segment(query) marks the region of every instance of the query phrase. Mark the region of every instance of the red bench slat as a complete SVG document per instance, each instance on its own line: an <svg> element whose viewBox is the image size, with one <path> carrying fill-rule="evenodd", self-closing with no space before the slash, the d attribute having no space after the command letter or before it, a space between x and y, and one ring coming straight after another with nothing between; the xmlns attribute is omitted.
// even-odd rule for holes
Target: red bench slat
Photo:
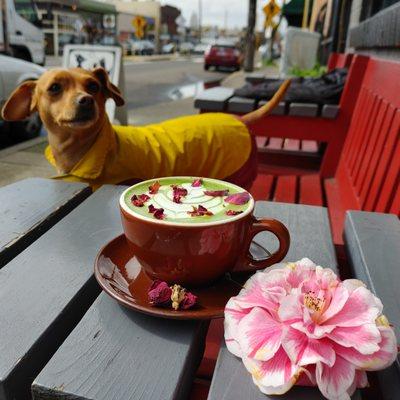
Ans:
<svg viewBox="0 0 400 400"><path fill-rule="evenodd" d="M300 199L299 203L302 204L319 206L323 206L323 200L321 180L319 174L313 175L305 175L300 177Z"/></svg>
<svg viewBox="0 0 400 400"><path fill-rule="evenodd" d="M400 217L400 190L398 186L397 192L394 198L390 209L389 212L395 214Z"/></svg>
<svg viewBox="0 0 400 400"><path fill-rule="evenodd" d="M281 150L283 145L284 139L282 138L269 138L266 148L272 150Z"/></svg>
<svg viewBox="0 0 400 400"><path fill-rule="evenodd" d="M277 181L276 188L274 196L274 201L290 203L296 203L297 176L278 176Z"/></svg>
<svg viewBox="0 0 400 400"><path fill-rule="evenodd" d="M354 180L357 191L360 192L362 183L366 175L367 170L372 158L372 154L374 153L379 135L380 134L387 110L387 103L381 99L380 100L378 106L378 110L377 117L375 121L372 129L370 133L368 131L368 142L364 155L361 159L361 162L359 163L359 167L354 176Z"/></svg>
<svg viewBox="0 0 400 400"><path fill-rule="evenodd" d="M265 144L266 146L267 139L268 138L264 137L257 136L255 137L257 148L264 148Z"/></svg>
<svg viewBox="0 0 400 400"><path fill-rule="evenodd" d="M310 152L318 152L318 144L316 141L310 140L302 140L301 143L301 148L303 151Z"/></svg>
<svg viewBox="0 0 400 400"><path fill-rule="evenodd" d="M388 164L388 169L386 173L379 199L376 207L374 211L379 212L389 212L391 207L393 198L396 196L396 192L399 191L399 182L400 160L400 141L398 138L397 143L395 148L391 154Z"/></svg>
<svg viewBox="0 0 400 400"><path fill-rule="evenodd" d="M365 136L364 136L372 120L373 119L369 118L362 117L357 120L355 124L352 122L350 130L355 133L351 135L353 139L350 148L348 156L348 166L350 174L353 175L353 171L358 157L359 152L358 151L363 140L364 140ZM363 111L368 117L372 115L374 106L376 99L370 91L366 90L364 94L361 94L366 96L365 107Z"/></svg>
<svg viewBox="0 0 400 400"><path fill-rule="evenodd" d="M296 139L285 139L283 145L283 149L286 150L292 151L296 151L300 150L300 140Z"/></svg>
<svg viewBox="0 0 400 400"><path fill-rule="evenodd" d="M252 186L250 190L250 192L256 201L261 200L269 200L271 197L271 190L273 185L274 179L273 175L259 173Z"/></svg>
<svg viewBox="0 0 400 400"><path fill-rule="evenodd" d="M381 128L378 132L377 140L373 149L371 156L371 160L365 170L363 181L361 183L360 192L359 196L362 207L365 207L367 196L370 190L373 177L376 172L377 166L380 160L381 155L388 136L395 112L395 109L389 105L386 111L384 120Z"/></svg>
<svg viewBox="0 0 400 400"><path fill-rule="evenodd" d="M380 108L381 102L381 98L380 100L376 94L373 100L373 109L368 119L368 123L366 129L360 137L360 142L356 156L354 167L351 173L353 178L354 184L357 177L363 160L364 160L366 151L370 145L371 137L375 125L376 125L378 117L378 112Z"/></svg>
<svg viewBox="0 0 400 400"><path fill-rule="evenodd" d="M372 181L370 190L363 210L368 211L374 211L380 195L381 191L382 184L385 179L385 175L387 170L387 166L389 162L391 153L393 149L398 138L399 131L400 125L400 110L397 110L393 120L390 126L389 133L385 141L383 149L377 167L376 172Z"/></svg>

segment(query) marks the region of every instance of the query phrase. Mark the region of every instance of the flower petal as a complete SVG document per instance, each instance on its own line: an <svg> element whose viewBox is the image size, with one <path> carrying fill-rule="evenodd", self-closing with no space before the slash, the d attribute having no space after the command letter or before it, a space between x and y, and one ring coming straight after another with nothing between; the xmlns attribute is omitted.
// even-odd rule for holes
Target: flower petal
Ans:
<svg viewBox="0 0 400 400"><path fill-rule="evenodd" d="M235 216L240 214L244 212L243 211L227 210L225 213L226 215L231 216Z"/></svg>
<svg viewBox="0 0 400 400"><path fill-rule="evenodd" d="M155 181L150 187L149 185L149 192L150 194L154 194L158 193L158 191L161 186L161 185L159 181Z"/></svg>
<svg viewBox="0 0 400 400"><path fill-rule="evenodd" d="M347 289L340 285L333 289L334 291L329 305L323 314L319 319L320 324L332 317L342 310L349 297L349 293Z"/></svg>
<svg viewBox="0 0 400 400"><path fill-rule="evenodd" d="M355 370L354 366L346 360L339 356L337 356L334 365L330 367L322 363L316 363L316 378L319 389L326 398L330 400L350 400L350 397L347 391L352 386L355 376Z"/></svg>
<svg viewBox="0 0 400 400"><path fill-rule="evenodd" d="M225 189L227 190L208 190L204 191L204 194L208 196L214 197L218 197L227 196L229 194L229 190Z"/></svg>
<svg viewBox="0 0 400 400"><path fill-rule="evenodd" d="M335 353L328 339L312 339L303 333L295 329L289 327L286 332L282 340L282 345L292 362L300 366L305 366L319 362L332 366L335 362Z"/></svg>
<svg viewBox="0 0 400 400"><path fill-rule="evenodd" d="M226 344L229 351L236 356L242 358L242 350L237 339L238 331L238 325L242 318L244 318L248 314L249 310L244 310L239 307L236 302L235 297L232 297L226 305L224 315L224 335Z"/></svg>
<svg viewBox="0 0 400 400"><path fill-rule="evenodd" d="M243 205L247 203L248 203L251 198L250 194L247 192L239 192L241 193L236 193L228 196L228 197L225 198L225 202L236 205Z"/></svg>
<svg viewBox="0 0 400 400"><path fill-rule="evenodd" d="M357 326L368 323L373 323L378 316L382 311L376 301L376 297L367 289L364 287L357 287L350 295L347 301L339 313L325 321L325 325L332 325L346 327Z"/></svg>
<svg viewBox="0 0 400 400"><path fill-rule="evenodd" d="M281 320L287 323L293 323L302 319L303 315L303 309L302 304L303 294L296 292L283 298L281 302L279 307L278 314Z"/></svg>
<svg viewBox="0 0 400 400"><path fill-rule="evenodd" d="M281 323L271 317L270 314L261 308L255 307L242 319L238 325L238 341L243 352L247 356L257 360L266 361L273 357L281 345L282 331L283 327Z"/></svg>
<svg viewBox="0 0 400 400"><path fill-rule="evenodd" d="M352 384L350 387L347 391L350 397L351 396L352 396L357 388L364 388L368 386L368 380L367 375L365 371L357 370L355 372L355 379L354 379Z"/></svg>
<svg viewBox="0 0 400 400"><path fill-rule="evenodd" d="M350 362L360 369L371 371L383 369L391 365L397 357L397 343L394 331L391 327L378 326L382 339L379 344L380 350L370 355L365 355L350 347L350 348L338 345L335 345L335 352Z"/></svg>
<svg viewBox="0 0 400 400"><path fill-rule="evenodd" d="M296 382L302 372L302 368L298 367L291 362L282 347L276 352L274 357L267 361L259 361L247 358L243 358L243 361L246 368L252 375L254 382L264 394L275 395L285 394Z"/></svg>
<svg viewBox="0 0 400 400"><path fill-rule="evenodd" d="M202 180L203 179L199 178L194 180L193 181L191 185L193 187L200 187L202 184Z"/></svg>
<svg viewBox="0 0 400 400"><path fill-rule="evenodd" d="M378 329L375 324L366 324L356 327L338 327L328 334L327 336L335 342L345 347L353 347L358 351L363 354L371 354L377 352L379 349L379 343L381 340L381 335Z"/></svg>
<svg viewBox="0 0 400 400"><path fill-rule="evenodd" d="M257 272L246 282L245 287L235 299L237 304L242 308L262 307L270 313L276 313L278 309L280 300L286 293L282 287L277 286L269 287L266 283L268 280L267 274L262 272Z"/></svg>

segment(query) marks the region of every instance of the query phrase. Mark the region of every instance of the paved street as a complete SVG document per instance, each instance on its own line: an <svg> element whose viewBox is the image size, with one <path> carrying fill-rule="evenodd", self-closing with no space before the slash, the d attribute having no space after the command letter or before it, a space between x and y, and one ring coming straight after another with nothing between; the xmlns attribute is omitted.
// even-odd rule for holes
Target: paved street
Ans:
<svg viewBox="0 0 400 400"><path fill-rule="evenodd" d="M169 101L179 99L180 95L180 87L185 92L184 96L188 97L195 94L195 83L198 83L206 79L223 78L227 76L230 72L204 71L203 66L203 61L201 57L195 57L191 59L180 59L168 61L125 62L125 94L128 110L130 110L140 107L151 106L155 104Z"/></svg>

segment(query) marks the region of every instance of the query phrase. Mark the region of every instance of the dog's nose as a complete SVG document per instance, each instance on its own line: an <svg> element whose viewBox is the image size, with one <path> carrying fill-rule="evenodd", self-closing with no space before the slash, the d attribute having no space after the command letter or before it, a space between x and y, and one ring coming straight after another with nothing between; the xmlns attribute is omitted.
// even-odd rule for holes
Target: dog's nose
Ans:
<svg viewBox="0 0 400 400"><path fill-rule="evenodd" d="M82 95L77 98L77 102L79 106L88 107L89 107L93 106L94 102L94 100L92 96L88 95Z"/></svg>

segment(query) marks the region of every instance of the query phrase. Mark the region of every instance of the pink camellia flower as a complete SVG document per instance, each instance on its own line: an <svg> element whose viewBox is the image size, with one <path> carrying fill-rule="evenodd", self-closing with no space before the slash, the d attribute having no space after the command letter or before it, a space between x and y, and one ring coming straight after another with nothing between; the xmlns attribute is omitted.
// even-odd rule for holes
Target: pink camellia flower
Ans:
<svg viewBox="0 0 400 400"><path fill-rule="evenodd" d="M397 346L394 332L382 312L383 307L381 301L371 293L361 281L353 279L341 281L331 269L319 267L306 258L294 263L280 264L255 274L249 279L240 293L230 299L225 308L225 338L227 347L232 353L241 358L246 368L252 375L254 382L264 394L284 394L295 384L317 386L324 396L331 400L349 400L356 388L366 387L368 383L366 372L386 368L395 360L397 353Z"/></svg>

